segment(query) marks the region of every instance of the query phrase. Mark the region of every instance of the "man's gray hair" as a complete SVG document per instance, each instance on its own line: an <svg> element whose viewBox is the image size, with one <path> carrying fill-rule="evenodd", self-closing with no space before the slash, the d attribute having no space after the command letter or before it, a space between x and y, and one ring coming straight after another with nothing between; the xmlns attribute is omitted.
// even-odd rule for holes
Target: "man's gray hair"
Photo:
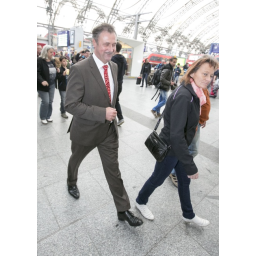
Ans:
<svg viewBox="0 0 256 256"><path fill-rule="evenodd" d="M48 50L53 49L54 51L54 47L50 45L44 45L44 46L39 57L43 58L41 59L46 59L47 61L48 57L47 55L48 51ZM54 58L55 57L52 57L52 61Z"/></svg>
<svg viewBox="0 0 256 256"><path fill-rule="evenodd" d="M106 31L110 33L114 33L116 34L115 28L110 24L107 23L103 23L94 28L92 32L93 38L96 42L97 43L98 43L98 39L101 32Z"/></svg>

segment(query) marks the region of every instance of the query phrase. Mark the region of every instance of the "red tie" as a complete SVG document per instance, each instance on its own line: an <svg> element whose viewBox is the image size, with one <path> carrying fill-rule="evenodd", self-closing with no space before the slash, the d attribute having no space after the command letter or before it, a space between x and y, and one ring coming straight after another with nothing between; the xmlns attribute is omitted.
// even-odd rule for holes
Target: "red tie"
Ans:
<svg viewBox="0 0 256 256"><path fill-rule="evenodd" d="M104 75L105 83L108 93L110 101L111 104L111 99L110 84L108 74L108 65L104 65L103 67L104 71Z"/></svg>

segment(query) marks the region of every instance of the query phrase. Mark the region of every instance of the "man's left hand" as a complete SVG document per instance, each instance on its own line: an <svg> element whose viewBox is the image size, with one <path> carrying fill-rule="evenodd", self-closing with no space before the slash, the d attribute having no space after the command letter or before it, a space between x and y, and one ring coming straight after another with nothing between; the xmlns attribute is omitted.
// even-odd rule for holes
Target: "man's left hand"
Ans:
<svg viewBox="0 0 256 256"><path fill-rule="evenodd" d="M206 121L200 126L203 128L206 126Z"/></svg>

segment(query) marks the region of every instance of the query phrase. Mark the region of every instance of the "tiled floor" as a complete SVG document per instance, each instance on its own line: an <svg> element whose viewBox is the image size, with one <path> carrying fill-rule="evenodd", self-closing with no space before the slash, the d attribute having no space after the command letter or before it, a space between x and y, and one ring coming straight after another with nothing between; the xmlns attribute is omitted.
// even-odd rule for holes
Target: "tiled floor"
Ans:
<svg viewBox="0 0 256 256"><path fill-rule="evenodd" d="M163 185L157 189L150 198L148 205L155 216L155 221L150 221L143 219L144 223L141 227L133 228L126 223L118 221L113 200L106 181L97 149L93 150L84 160L80 167L78 185L81 196L77 201L68 194L66 184L67 166L71 151L69 136L66 132L72 118L70 114L67 120L61 117L59 112L60 96L56 90L53 106L53 123L42 125L38 116L38 176L38 238L38 254L43 256L56 255L85 256L90 255L123 256L142 255L154 256L174 255L188 256L219 255L219 142L219 98L211 99L212 107L209 120L206 127L201 130L201 139L199 151L199 155L194 159L199 169L200 178L191 182L191 199L196 214L209 220L211 224L205 228L199 228L193 225L184 224L181 218L181 212L177 189L172 183L170 178L167 178ZM135 84L135 79L125 79L123 85L123 90L120 96L120 101L123 111L125 122L119 129L119 162L124 184L130 198L132 209L136 215L141 217L138 211L134 206L135 199L140 189L153 170L155 162L143 143L156 124L156 120L152 115L150 111L156 102L150 98L156 93L154 87L142 88ZM40 98L38 98L38 108L40 104ZM161 122L159 130L163 126Z"/></svg>

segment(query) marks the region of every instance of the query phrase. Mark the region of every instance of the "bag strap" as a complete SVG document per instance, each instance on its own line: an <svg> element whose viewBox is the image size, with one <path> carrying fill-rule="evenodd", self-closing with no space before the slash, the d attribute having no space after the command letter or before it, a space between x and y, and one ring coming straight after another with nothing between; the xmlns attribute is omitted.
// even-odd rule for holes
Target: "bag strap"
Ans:
<svg viewBox="0 0 256 256"><path fill-rule="evenodd" d="M163 116L165 109L162 114L161 115L161 116L158 121L154 129L154 131L156 131L160 123L162 118L163 118Z"/></svg>

